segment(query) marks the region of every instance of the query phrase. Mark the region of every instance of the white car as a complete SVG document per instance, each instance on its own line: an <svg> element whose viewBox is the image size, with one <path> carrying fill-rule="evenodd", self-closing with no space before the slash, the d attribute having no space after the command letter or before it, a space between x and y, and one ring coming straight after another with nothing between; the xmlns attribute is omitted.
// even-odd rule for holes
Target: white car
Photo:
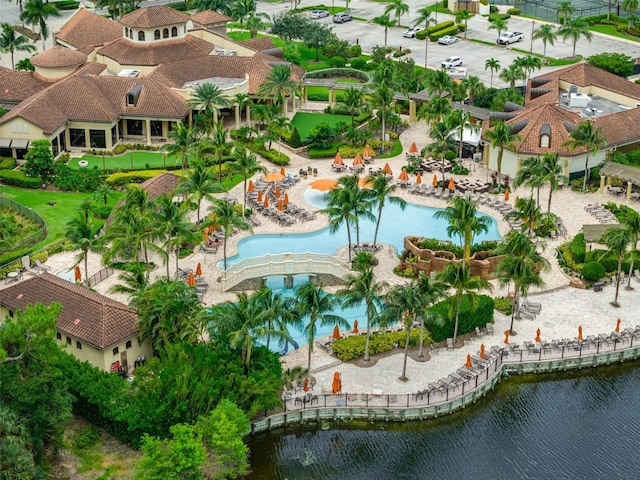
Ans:
<svg viewBox="0 0 640 480"><path fill-rule="evenodd" d="M461 58L457 56L450 56L452 57L448 57L444 60L443 61L441 65L443 69L449 69L454 67L461 66L463 62Z"/></svg>
<svg viewBox="0 0 640 480"><path fill-rule="evenodd" d="M417 26L415 26L410 28L403 33L403 37L409 38L413 38L416 37L417 31L418 33L421 29L421 27Z"/></svg>
<svg viewBox="0 0 640 480"><path fill-rule="evenodd" d="M442 45L449 45L457 42L458 39L456 37L448 35L445 35L438 40L438 43Z"/></svg>
<svg viewBox="0 0 640 480"><path fill-rule="evenodd" d="M309 13L309 18L312 19L317 19L327 17L330 15L330 12L326 10L314 10Z"/></svg>

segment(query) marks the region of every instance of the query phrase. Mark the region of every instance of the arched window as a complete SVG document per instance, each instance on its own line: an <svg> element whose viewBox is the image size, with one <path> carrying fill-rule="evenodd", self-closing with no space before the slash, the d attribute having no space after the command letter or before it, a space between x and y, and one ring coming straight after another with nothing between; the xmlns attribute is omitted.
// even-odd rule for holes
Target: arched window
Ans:
<svg viewBox="0 0 640 480"><path fill-rule="evenodd" d="M546 123L541 126L540 133L540 145L538 145L542 148L548 148L550 147L551 139L551 129L549 124L547 123Z"/></svg>
<svg viewBox="0 0 640 480"><path fill-rule="evenodd" d="M168 28L164 28L163 31L163 38L169 38L169 32Z"/></svg>
<svg viewBox="0 0 640 480"><path fill-rule="evenodd" d="M171 36L173 37L177 37L178 33L177 31L177 27L173 26L175 27L172 27Z"/></svg>
<svg viewBox="0 0 640 480"><path fill-rule="evenodd" d="M129 29L129 38L132 39L133 39L133 30L131 29Z"/></svg>
<svg viewBox="0 0 640 480"><path fill-rule="evenodd" d="M129 36L129 31L128 27L125 27L124 30L124 34L125 38L128 38Z"/></svg>
<svg viewBox="0 0 640 480"><path fill-rule="evenodd" d="M138 41L145 41L145 35L144 31L139 31L138 34Z"/></svg>
<svg viewBox="0 0 640 480"><path fill-rule="evenodd" d="M160 30L156 29L154 32L154 40L160 40L161 36L160 34Z"/></svg>

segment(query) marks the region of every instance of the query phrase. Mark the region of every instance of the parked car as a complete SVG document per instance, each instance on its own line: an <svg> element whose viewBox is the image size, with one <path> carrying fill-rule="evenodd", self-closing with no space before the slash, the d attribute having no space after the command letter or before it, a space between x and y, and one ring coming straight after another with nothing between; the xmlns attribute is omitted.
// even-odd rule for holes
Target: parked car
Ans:
<svg viewBox="0 0 640 480"><path fill-rule="evenodd" d="M421 27L419 26L415 26L408 29L403 33L403 37L409 38L413 38L416 37L417 31L418 33L421 29Z"/></svg>
<svg viewBox="0 0 640 480"><path fill-rule="evenodd" d="M461 66L463 62L461 58L457 56L450 56L452 57L448 57L444 60L443 61L441 65L443 69L449 69L457 66Z"/></svg>
<svg viewBox="0 0 640 480"><path fill-rule="evenodd" d="M349 13L345 12L341 12L336 14L333 16L333 22L336 23L342 23L353 20L352 19L352 17Z"/></svg>
<svg viewBox="0 0 640 480"><path fill-rule="evenodd" d="M312 19L317 19L327 17L330 15L330 12L326 10L314 10L309 13L309 18Z"/></svg>
<svg viewBox="0 0 640 480"><path fill-rule="evenodd" d="M438 40L438 43L444 45L449 45L457 42L458 39L456 37L448 35L445 35Z"/></svg>
<svg viewBox="0 0 640 480"><path fill-rule="evenodd" d="M521 32L507 32L502 33L496 42L501 45L506 45L517 42L522 42L524 39L524 34Z"/></svg>

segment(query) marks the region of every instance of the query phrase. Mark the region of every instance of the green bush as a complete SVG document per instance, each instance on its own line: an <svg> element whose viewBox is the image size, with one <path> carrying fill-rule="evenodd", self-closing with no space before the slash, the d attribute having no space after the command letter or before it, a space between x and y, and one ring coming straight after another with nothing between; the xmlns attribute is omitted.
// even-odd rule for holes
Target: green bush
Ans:
<svg viewBox="0 0 640 480"><path fill-rule="evenodd" d="M25 173L19 170L0 170L0 182L5 184L20 187L36 189L41 187L43 181L38 177L29 177L25 175Z"/></svg>
<svg viewBox="0 0 640 480"><path fill-rule="evenodd" d="M66 165L62 164L56 164L54 170L55 172L54 185L61 190L65 191L84 192L94 192L102 183L102 172L96 169L72 169Z"/></svg>
<svg viewBox="0 0 640 480"><path fill-rule="evenodd" d="M79 6L79 2L74 0L58 0L60 1L52 2L55 7L59 10L76 10Z"/></svg>
<svg viewBox="0 0 640 480"><path fill-rule="evenodd" d="M521 14L521 10L518 8L511 8L507 10L507 13L511 15L519 15Z"/></svg>
<svg viewBox="0 0 640 480"><path fill-rule="evenodd" d="M104 181L111 186L123 186L132 183L142 183L147 180L167 171L168 170L146 170L142 171L120 172L111 175Z"/></svg>
<svg viewBox="0 0 640 480"><path fill-rule="evenodd" d="M4 158L0 158L0 170L12 170L17 166L17 162L16 159L3 157Z"/></svg>
<svg viewBox="0 0 640 480"><path fill-rule="evenodd" d="M583 265L581 272L584 278L588 280L597 281L604 277L606 273L604 267L600 263L594 262L588 262Z"/></svg>
<svg viewBox="0 0 640 480"><path fill-rule="evenodd" d="M295 127L294 127L290 137L289 138L288 142L291 147L295 149L295 148L299 148L301 145L301 140L299 130Z"/></svg>
<svg viewBox="0 0 640 480"><path fill-rule="evenodd" d="M337 340L332 344L332 349L340 360L347 361L364 356L366 339L366 335L355 335ZM405 348L406 331L398 331L400 332L378 333L371 334L370 340L369 353L374 354L380 353L398 348ZM420 328L411 330L409 345L410 347L419 345L420 336ZM423 343L428 344L432 342L427 331L425 329Z"/></svg>
<svg viewBox="0 0 640 480"><path fill-rule="evenodd" d="M454 35L458 33L458 27L454 25L454 26L438 31L430 35L430 41L436 41L443 37L447 35Z"/></svg>
<svg viewBox="0 0 640 480"><path fill-rule="evenodd" d="M329 68L315 71L307 72L305 76L307 78L315 78L319 79L328 78L340 77L347 78L352 78L360 80L364 82L369 81L369 75L361 70L357 70L352 68Z"/></svg>
<svg viewBox="0 0 640 480"><path fill-rule="evenodd" d="M492 14L498 13L499 11L498 7L494 5L491 5L490 8L490 14ZM489 16L490 22L491 20L491 15Z"/></svg>
<svg viewBox="0 0 640 480"><path fill-rule="evenodd" d="M580 233L574 237L570 243L570 251L573 258L576 263L585 263L586 245L583 233Z"/></svg>
<svg viewBox="0 0 640 480"><path fill-rule="evenodd" d="M484 295L477 295L476 308L473 313L471 310L468 296L464 296L462 300L459 319L458 335L462 335L472 331L477 327L485 327L486 323L492 322L494 313L494 301L491 297ZM455 319L449 319L449 302L452 300L445 300L436 304L429 308L430 311L446 320L441 326L432 326L431 331L433 341L438 342L442 341L453 336L455 324Z"/></svg>
<svg viewBox="0 0 640 480"><path fill-rule="evenodd" d="M350 67L359 70L365 70L367 62L365 59L361 58L355 58L350 61Z"/></svg>
<svg viewBox="0 0 640 480"><path fill-rule="evenodd" d="M495 297L494 300L495 310L501 311L507 316L511 315L512 311L512 302L509 298L503 297Z"/></svg>
<svg viewBox="0 0 640 480"><path fill-rule="evenodd" d="M329 65L334 68L341 68L345 67L346 63L346 62L345 58L338 56L333 56L329 61Z"/></svg>
<svg viewBox="0 0 640 480"><path fill-rule="evenodd" d="M266 159L279 166L288 165L290 162L290 157L285 154L273 149L268 150L262 146L255 149L251 148L252 151L259 154Z"/></svg>

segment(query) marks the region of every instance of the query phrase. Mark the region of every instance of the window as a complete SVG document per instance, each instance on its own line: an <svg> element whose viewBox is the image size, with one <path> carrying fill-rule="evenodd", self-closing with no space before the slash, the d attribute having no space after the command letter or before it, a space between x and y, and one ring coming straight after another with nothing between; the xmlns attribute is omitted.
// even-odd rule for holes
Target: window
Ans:
<svg viewBox="0 0 640 480"><path fill-rule="evenodd" d="M133 39L133 30L131 29L129 29L129 38L132 39Z"/></svg>
<svg viewBox="0 0 640 480"><path fill-rule="evenodd" d="M130 340L126 342L126 349L128 349L132 347L132 343L131 340Z"/></svg>
<svg viewBox="0 0 640 480"><path fill-rule="evenodd" d="M125 122L127 122L127 131L128 135L143 135L143 124L141 120L135 120L129 119Z"/></svg>
<svg viewBox="0 0 640 480"><path fill-rule="evenodd" d="M90 142L91 148L95 148L106 149L106 135L104 130L98 130L90 129L89 134L90 132Z"/></svg>
<svg viewBox="0 0 640 480"><path fill-rule="evenodd" d="M160 34L160 30L158 29L157 28L154 32L154 40L160 40L161 36Z"/></svg>
<svg viewBox="0 0 640 480"><path fill-rule="evenodd" d="M116 354L117 356L119 352L119 348L117 347L116 347L114 348L113 349L112 353L115 357Z"/></svg>
<svg viewBox="0 0 640 480"><path fill-rule="evenodd" d="M124 36L127 37L129 36L129 29L126 27L125 26L124 32Z"/></svg>
<svg viewBox="0 0 640 480"><path fill-rule="evenodd" d="M538 145L542 148L549 148L550 146L551 129L549 124L547 123L546 123L541 126L540 133L540 145Z"/></svg>
<svg viewBox="0 0 640 480"><path fill-rule="evenodd" d="M163 38L169 38L169 30L168 28L164 28L163 31Z"/></svg>
<svg viewBox="0 0 640 480"><path fill-rule="evenodd" d="M117 127L115 124L111 129L111 140L112 148L117 142Z"/></svg>
<svg viewBox="0 0 640 480"><path fill-rule="evenodd" d="M71 338L67 336L66 338L66 342L69 346L70 344L71 346L72 342Z"/></svg>
<svg viewBox="0 0 640 480"><path fill-rule="evenodd" d="M85 129L71 128L69 129L71 146L74 147L79 147L86 148Z"/></svg>
<svg viewBox="0 0 640 480"><path fill-rule="evenodd" d="M13 310L9 310L9 316L10 318L14 318L14 312Z"/></svg>
<svg viewBox="0 0 640 480"><path fill-rule="evenodd" d="M56 336L57 340L62 340L62 336L60 332L56 332Z"/></svg>
<svg viewBox="0 0 640 480"><path fill-rule="evenodd" d="M162 121L151 121L150 124L151 132L151 136L158 137L162 137L163 134L162 129Z"/></svg>
<svg viewBox="0 0 640 480"><path fill-rule="evenodd" d="M177 32L177 27L173 26L175 27L172 27L171 32L171 36L173 37L177 37L178 33Z"/></svg>
<svg viewBox="0 0 640 480"><path fill-rule="evenodd" d="M77 349L83 350L82 349L82 345L80 341L76 341L76 345Z"/></svg>
<svg viewBox="0 0 640 480"><path fill-rule="evenodd" d="M139 31L138 34L138 41L145 41L145 35L144 31Z"/></svg>

